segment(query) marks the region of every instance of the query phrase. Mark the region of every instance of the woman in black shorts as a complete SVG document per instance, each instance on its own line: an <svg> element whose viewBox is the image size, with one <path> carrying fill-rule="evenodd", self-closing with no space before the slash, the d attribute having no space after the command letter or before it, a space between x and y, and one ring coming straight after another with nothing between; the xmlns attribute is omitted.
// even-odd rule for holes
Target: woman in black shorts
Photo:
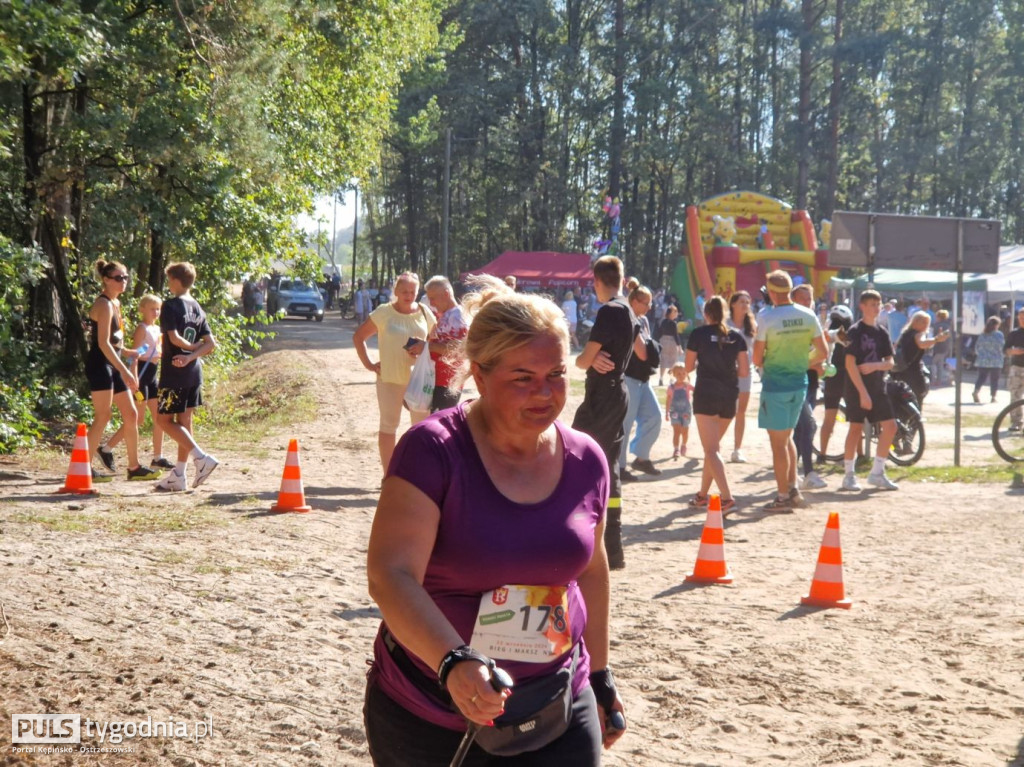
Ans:
<svg viewBox="0 0 1024 767"><path fill-rule="evenodd" d="M124 340L123 323L119 298L126 288L129 280L128 270L123 264L99 259L94 266L104 288L89 311L91 345L86 358L85 369L91 392L94 411L94 420L88 431L88 442L91 454L97 456L104 431L111 418L112 406L116 404L122 416L128 464L128 480L156 480L161 473L139 465L138 458L137 414L132 395L139 383L121 357Z"/></svg>
<svg viewBox="0 0 1024 767"><path fill-rule="evenodd" d="M716 295L707 301L704 308L705 325L695 329L690 335L687 344L685 365L689 374L696 368L697 374L693 397L693 410L704 453L704 459L700 491L688 502L691 507L707 506L707 495L713 479L720 492L722 512L726 513L736 507L730 491L720 451L721 439L735 415L739 390L739 379L749 377L749 354L742 334L726 326L727 307L725 299Z"/></svg>

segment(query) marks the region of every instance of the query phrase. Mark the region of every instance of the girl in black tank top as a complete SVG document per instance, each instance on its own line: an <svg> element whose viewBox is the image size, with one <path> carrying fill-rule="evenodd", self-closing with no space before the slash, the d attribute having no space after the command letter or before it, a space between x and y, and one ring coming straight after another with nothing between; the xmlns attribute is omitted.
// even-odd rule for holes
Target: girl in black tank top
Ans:
<svg viewBox="0 0 1024 767"><path fill-rule="evenodd" d="M137 380L121 357L124 336L120 306L118 299L125 290L129 279L127 268L122 264L99 259L94 266L104 289L90 308L91 346L85 367L90 386L95 416L87 434L91 457L97 454L108 468L113 469L113 454L109 451L99 454L105 428L111 419L112 407L116 405L121 414L128 464L128 480L156 480L161 473L141 466L138 459L138 440L137 415L133 395L138 386Z"/></svg>

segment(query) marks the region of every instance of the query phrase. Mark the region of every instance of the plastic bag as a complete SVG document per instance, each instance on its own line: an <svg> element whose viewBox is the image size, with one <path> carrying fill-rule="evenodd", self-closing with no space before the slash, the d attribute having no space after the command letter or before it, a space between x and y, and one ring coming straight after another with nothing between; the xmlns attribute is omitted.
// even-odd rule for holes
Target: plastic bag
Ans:
<svg viewBox="0 0 1024 767"><path fill-rule="evenodd" d="M435 368L428 352L425 348L423 352L419 355L412 371L403 400L406 407L411 411L430 411L435 383Z"/></svg>

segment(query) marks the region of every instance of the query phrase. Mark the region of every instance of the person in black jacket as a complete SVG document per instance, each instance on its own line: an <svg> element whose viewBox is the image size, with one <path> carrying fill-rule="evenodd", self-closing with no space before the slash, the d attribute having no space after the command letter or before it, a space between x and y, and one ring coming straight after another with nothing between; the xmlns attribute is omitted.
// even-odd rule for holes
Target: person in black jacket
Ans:
<svg viewBox="0 0 1024 767"><path fill-rule="evenodd" d="M572 426L594 438L605 453L610 475L610 490L604 537L610 569L622 569L625 565L621 539L621 486L618 468L623 436L623 423L628 405L628 395L624 380L624 372L634 350L642 359L646 359L646 349L639 336L640 324L626 300L621 294L623 282L623 264L616 256L603 256L595 261L593 267L595 292L600 304L588 341L575 361L577 368L586 371L585 396L575 415Z"/></svg>

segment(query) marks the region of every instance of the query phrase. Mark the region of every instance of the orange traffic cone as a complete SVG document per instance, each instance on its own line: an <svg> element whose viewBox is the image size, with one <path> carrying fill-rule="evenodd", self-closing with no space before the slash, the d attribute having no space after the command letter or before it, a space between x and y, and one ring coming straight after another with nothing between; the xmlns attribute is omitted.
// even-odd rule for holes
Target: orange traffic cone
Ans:
<svg viewBox="0 0 1024 767"><path fill-rule="evenodd" d="M801 604L827 608L836 607L848 609L852 606L852 602L845 598L843 580L839 525L839 517L837 512L831 512L828 518L809 594L801 599Z"/></svg>
<svg viewBox="0 0 1024 767"><path fill-rule="evenodd" d="M97 494L98 490L93 487L91 463L89 455L87 428L84 423L78 424L69 467L64 485L56 493L71 493L83 495Z"/></svg>
<svg viewBox="0 0 1024 767"><path fill-rule="evenodd" d="M289 445L277 503L272 507L271 511L280 512L296 512L303 513L311 511L311 507L305 504L304 492L302 483L297 439L291 439Z"/></svg>
<svg viewBox="0 0 1024 767"><path fill-rule="evenodd" d="M708 512L702 534L696 563L693 571L685 577L685 581L707 583L731 583L733 579L724 558L724 544L723 521L721 509L720 495L716 493L709 496Z"/></svg>

